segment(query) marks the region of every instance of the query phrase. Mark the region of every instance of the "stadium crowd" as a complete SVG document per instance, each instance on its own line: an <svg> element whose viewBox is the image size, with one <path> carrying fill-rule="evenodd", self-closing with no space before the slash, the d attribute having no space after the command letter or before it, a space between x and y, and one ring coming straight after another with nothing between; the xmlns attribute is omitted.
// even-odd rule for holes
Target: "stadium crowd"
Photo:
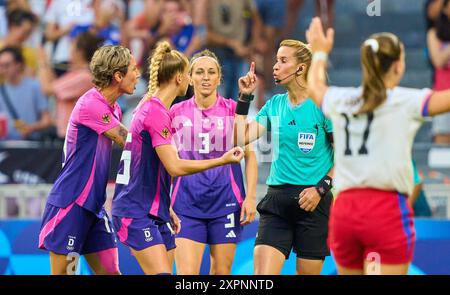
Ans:
<svg viewBox="0 0 450 295"><path fill-rule="evenodd" d="M63 141L70 114L78 98L87 90L93 86L88 66L95 49L102 45L121 45L130 48L138 63L142 76L137 91L132 95L125 95L118 100L124 114L124 123L130 123L131 112L144 93L148 79L147 66L148 57L158 41L167 40L178 50L189 57L205 48L212 50L223 64L223 79L220 90L225 97L237 98L238 92L236 81L250 60L257 60L257 74L262 77L258 92L258 108L264 104L267 91L273 91L272 63L279 41L291 35L304 0L248 0L242 1L200 0L1 0L0 5L0 73L1 88L0 99L0 140ZM333 0L317 1L317 11L328 25L332 26ZM192 96L192 88L185 97ZM184 98L179 98L174 102L179 102Z"/></svg>

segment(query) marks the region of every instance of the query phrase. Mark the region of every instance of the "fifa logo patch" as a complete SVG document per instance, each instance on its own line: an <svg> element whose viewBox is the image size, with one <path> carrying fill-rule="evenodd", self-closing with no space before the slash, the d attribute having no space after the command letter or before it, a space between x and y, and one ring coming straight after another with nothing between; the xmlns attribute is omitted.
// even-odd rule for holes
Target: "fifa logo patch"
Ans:
<svg viewBox="0 0 450 295"><path fill-rule="evenodd" d="M109 115L110 114L104 114L102 117L102 121L106 124L110 123L111 119Z"/></svg>
<svg viewBox="0 0 450 295"><path fill-rule="evenodd" d="M312 133L305 133L299 132L298 137L298 144L299 148L302 152L307 154L307 153L311 152L314 147L315 143L316 134Z"/></svg>

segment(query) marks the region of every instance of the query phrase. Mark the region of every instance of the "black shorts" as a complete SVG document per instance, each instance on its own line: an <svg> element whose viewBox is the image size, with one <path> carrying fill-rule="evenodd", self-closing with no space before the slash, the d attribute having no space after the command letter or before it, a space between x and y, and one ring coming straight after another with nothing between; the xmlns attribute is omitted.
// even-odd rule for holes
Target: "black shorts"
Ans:
<svg viewBox="0 0 450 295"><path fill-rule="evenodd" d="M270 186L266 195L259 203L257 207L260 217L257 237L254 245L268 245L277 249L283 253L287 260L292 249L296 253L298 258L321 260L330 255L329 248L327 244L328 232L328 224L330 209L333 199L331 192L321 199L316 209L312 212L307 212L298 206L298 197L301 191L309 186L281 185L283 186Z"/></svg>

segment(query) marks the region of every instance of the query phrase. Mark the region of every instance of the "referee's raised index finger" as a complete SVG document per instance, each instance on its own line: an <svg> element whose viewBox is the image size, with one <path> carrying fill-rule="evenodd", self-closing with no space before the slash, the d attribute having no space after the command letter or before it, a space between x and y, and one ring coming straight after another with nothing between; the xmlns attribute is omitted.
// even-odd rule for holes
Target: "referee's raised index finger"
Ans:
<svg viewBox="0 0 450 295"><path fill-rule="evenodd" d="M253 74L255 73L255 62L251 62L249 72Z"/></svg>

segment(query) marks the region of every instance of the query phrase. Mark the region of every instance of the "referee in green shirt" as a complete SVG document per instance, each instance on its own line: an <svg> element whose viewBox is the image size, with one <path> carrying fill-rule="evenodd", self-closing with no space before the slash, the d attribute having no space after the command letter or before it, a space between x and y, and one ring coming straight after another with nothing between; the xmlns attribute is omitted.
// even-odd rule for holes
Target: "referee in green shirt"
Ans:
<svg viewBox="0 0 450 295"><path fill-rule="evenodd" d="M333 197L330 191L332 186L333 158L332 127L330 122L308 97L306 86L307 75L312 59L312 53L306 44L296 40L283 40L278 50L276 62L273 68L275 82L287 88L287 93L275 95L266 103L256 116L256 120L249 123L246 122L246 115L256 87L256 79L253 62L248 73L239 80L240 95L236 111L234 138L236 144L243 146L259 138L268 130L272 135L273 157L269 176L267 180L268 190L266 195L257 206L260 218L254 253L254 262L255 274L279 274L292 249L297 255L297 274L320 274L325 257L330 254L327 244L329 213Z"/></svg>

